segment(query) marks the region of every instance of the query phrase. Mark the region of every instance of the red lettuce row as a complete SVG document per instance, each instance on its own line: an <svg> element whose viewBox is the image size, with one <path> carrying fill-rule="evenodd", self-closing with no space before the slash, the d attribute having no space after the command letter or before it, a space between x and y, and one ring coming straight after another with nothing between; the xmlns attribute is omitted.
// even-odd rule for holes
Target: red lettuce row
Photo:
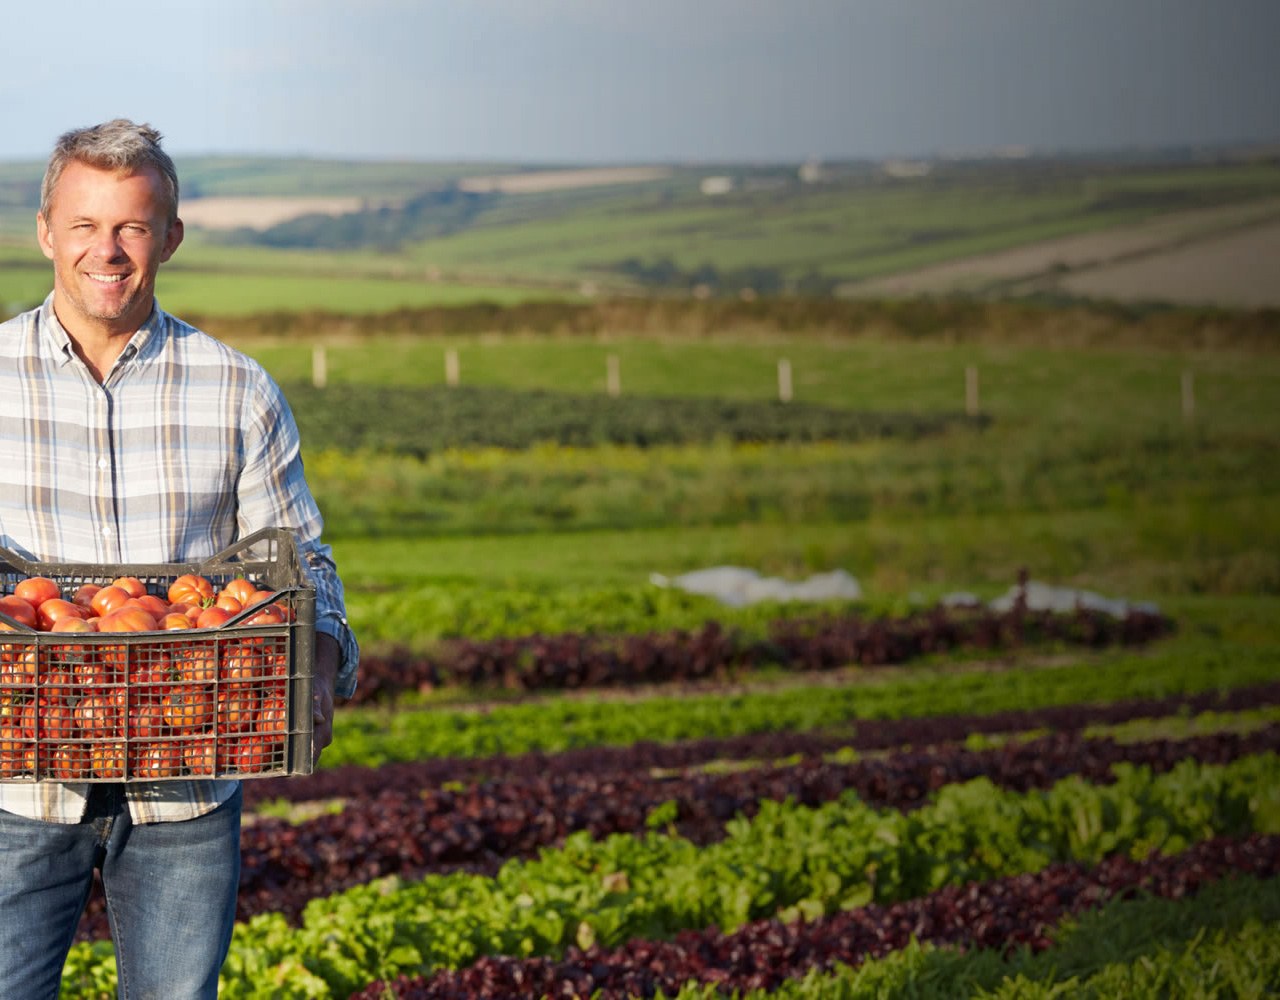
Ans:
<svg viewBox="0 0 1280 1000"><path fill-rule="evenodd" d="M865 752L957 742L972 734L1011 733L1047 730L1074 732L1088 726L1117 724L1139 719L1213 711L1232 712L1280 703L1280 681L1225 691L991 713L924 718L859 720L846 731L831 733L766 733L665 744L650 743L475 758L439 758L383 764L372 768L350 765L320 770L307 776L253 780L244 784L246 809L271 800L306 801L373 796L387 789L432 788L454 782L613 773L637 773L695 767L715 761L763 761L827 754L846 747Z"/></svg>
<svg viewBox="0 0 1280 1000"><path fill-rule="evenodd" d="M477 640L442 640L430 656L401 650L361 657L361 683L354 699L356 704L389 700L400 693L449 686L535 690L590 689L721 679L765 666L814 671L850 666L899 664L926 655L962 650L1002 650L1053 642L1090 647L1140 644L1170 633L1174 623L1157 613L1131 608L1123 618L1084 606L1068 613L1031 610L1018 603L1003 613L980 607L937 607L899 617L832 615L774 621L763 639L749 639L712 621L696 631L675 630L623 636L570 633Z"/></svg>
<svg viewBox="0 0 1280 1000"><path fill-rule="evenodd" d="M757 921L725 935L714 928L682 932L672 941L634 940L616 950L570 948L563 959L487 956L467 968L370 984L350 1000L485 1000L523 996L576 996L604 1000L652 997L660 990L670 997L689 981L712 985L724 992L779 988L786 980L886 956L913 941L966 949L989 948L1006 954L1022 945L1039 952L1052 946L1054 930L1065 918L1096 909L1113 900L1145 895L1169 899L1189 898L1206 886L1234 874L1267 879L1280 874L1280 836L1252 835L1241 839L1221 837L1202 842L1179 854L1136 861L1117 854L1090 868L1074 863L1055 863L1037 872L941 889L923 897L886 906L874 904L804 922Z"/></svg>

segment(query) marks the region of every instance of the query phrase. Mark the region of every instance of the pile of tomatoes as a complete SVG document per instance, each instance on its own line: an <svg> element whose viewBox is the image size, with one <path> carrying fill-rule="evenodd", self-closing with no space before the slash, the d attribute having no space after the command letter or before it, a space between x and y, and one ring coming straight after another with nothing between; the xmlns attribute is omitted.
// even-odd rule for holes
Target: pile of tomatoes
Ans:
<svg viewBox="0 0 1280 1000"><path fill-rule="evenodd" d="M137 577L119 577L105 584L83 583L66 596L57 582L45 577L25 577L0 599L0 611L23 629L0 619L0 630L10 633L10 641L0 641L0 779L119 780L279 773L286 762L289 629L261 634L261 626L288 624L295 618L288 601L244 578L235 578L219 588L202 575L184 574L169 583L163 597L150 593ZM151 633L108 641L100 633ZM58 641L28 632L58 633Z"/></svg>

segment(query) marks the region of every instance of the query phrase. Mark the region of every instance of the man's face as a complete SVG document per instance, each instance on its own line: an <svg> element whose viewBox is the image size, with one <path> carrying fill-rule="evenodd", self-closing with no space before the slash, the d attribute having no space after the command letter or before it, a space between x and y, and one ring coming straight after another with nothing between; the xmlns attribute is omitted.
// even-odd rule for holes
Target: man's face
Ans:
<svg viewBox="0 0 1280 1000"><path fill-rule="evenodd" d="M162 179L153 167L134 173L120 173L73 161L66 165L52 194L47 217L37 215L38 238L43 251L54 264L54 305L59 319L72 335L93 328L110 333L133 333L146 321L152 308L155 280L160 264L168 260L182 240L182 222L169 224Z"/></svg>

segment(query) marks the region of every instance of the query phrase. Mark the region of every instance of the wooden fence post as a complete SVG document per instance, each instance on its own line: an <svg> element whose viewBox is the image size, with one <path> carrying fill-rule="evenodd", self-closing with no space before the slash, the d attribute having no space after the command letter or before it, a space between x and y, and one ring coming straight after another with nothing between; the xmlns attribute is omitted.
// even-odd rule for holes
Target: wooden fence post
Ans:
<svg viewBox="0 0 1280 1000"><path fill-rule="evenodd" d="M791 401L793 397L792 370L790 361L786 358L780 358L777 363L778 395L781 402L786 403Z"/></svg>
<svg viewBox="0 0 1280 1000"><path fill-rule="evenodd" d="M327 355L325 346L321 344L314 344L312 351L312 383L315 388L324 388L327 383Z"/></svg>
<svg viewBox="0 0 1280 1000"><path fill-rule="evenodd" d="M965 373L965 413L971 417L976 417L980 409L978 368L971 364L966 366Z"/></svg>
<svg viewBox="0 0 1280 1000"><path fill-rule="evenodd" d="M618 356L610 353L606 358L606 386L609 397L618 397L621 391L620 376L620 364Z"/></svg>
<svg viewBox="0 0 1280 1000"><path fill-rule="evenodd" d="M457 386L459 382L459 362L458 353L455 348L447 348L445 354L445 371L446 383L450 386Z"/></svg>

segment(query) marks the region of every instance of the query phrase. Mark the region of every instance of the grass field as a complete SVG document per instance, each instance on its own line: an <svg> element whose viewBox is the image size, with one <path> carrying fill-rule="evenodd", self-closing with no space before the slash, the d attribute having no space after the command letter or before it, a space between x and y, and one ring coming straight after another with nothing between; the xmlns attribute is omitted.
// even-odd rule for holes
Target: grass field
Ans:
<svg viewBox="0 0 1280 1000"><path fill-rule="evenodd" d="M918 439L839 444L566 449L552 444L526 452L466 451L436 454L423 461L374 455L311 454L308 467L351 589L353 614L374 640L392 639L383 624L396 601L485 593L560 595L567 607L607 591L648 592L650 572L673 574L727 562L793 578L841 567L856 575L871 601L888 603L965 589L991 595L1008 588L1023 567L1040 579L1160 602L1203 594L1245 597L1280 594L1280 470L1272 460L1280 433L1280 356L1273 350L1185 351L863 339L851 341L799 336L786 340L621 338L606 344L574 338L456 338L464 379L495 385L602 393L606 351L620 356L624 392L660 396L701 395L767 400L775 392L775 359L784 351L794 362L798 397L839 407L954 412L963 405L965 365L976 365L989 426ZM398 340L331 349L333 378L438 385L443 379L443 344ZM285 382L305 376L310 353L295 346L248 345ZM413 536L368 532L389 508L415 512ZM1194 411L1183 412L1182 373L1193 373Z"/></svg>

